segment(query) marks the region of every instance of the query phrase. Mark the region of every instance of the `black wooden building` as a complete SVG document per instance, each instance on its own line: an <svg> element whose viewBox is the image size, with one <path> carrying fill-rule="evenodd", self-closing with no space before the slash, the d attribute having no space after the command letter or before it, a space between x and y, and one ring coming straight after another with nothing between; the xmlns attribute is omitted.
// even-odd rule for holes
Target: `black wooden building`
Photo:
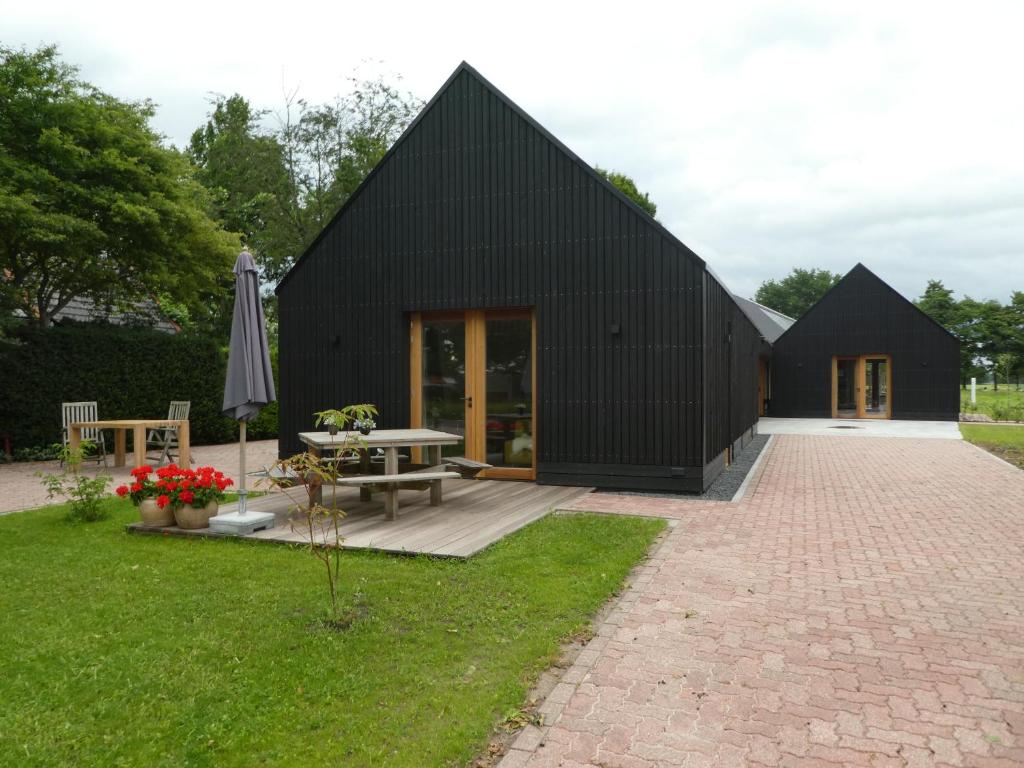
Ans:
<svg viewBox="0 0 1024 768"><path fill-rule="evenodd" d="M302 450L296 433L312 428L312 412L355 402L374 402L381 410L378 427L428 426L465 435L458 452L494 465L489 476L625 489L700 490L711 484L732 451L751 437L757 422L758 356L764 349L761 335L700 257L616 189L468 65L461 64L278 286L280 317L280 450L283 456Z"/></svg>
<svg viewBox="0 0 1024 768"><path fill-rule="evenodd" d="M771 394L767 415L790 417L828 417L951 420L958 419L960 351L957 339L864 266L859 263L829 292L774 341L771 368Z"/></svg>

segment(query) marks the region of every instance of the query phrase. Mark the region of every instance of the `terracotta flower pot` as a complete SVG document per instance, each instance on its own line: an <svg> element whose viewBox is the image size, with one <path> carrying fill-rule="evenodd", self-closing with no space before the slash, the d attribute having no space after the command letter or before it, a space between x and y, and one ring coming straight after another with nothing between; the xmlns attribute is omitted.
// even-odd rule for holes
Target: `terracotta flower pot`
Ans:
<svg viewBox="0 0 1024 768"><path fill-rule="evenodd" d="M138 506L141 520L145 525L157 527L164 527L174 525L175 521L173 510L168 505L161 509L157 504L155 498L144 498Z"/></svg>
<svg viewBox="0 0 1024 768"><path fill-rule="evenodd" d="M182 529L192 530L205 528L209 527L209 519L217 514L219 507L217 500L212 500L206 506L201 508L188 505L181 506L174 511L174 516L177 522L178 527Z"/></svg>

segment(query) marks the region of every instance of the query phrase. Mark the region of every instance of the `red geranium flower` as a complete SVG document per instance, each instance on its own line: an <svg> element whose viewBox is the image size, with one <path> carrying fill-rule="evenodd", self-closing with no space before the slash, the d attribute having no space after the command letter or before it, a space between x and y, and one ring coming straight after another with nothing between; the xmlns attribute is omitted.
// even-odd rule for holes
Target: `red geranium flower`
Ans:
<svg viewBox="0 0 1024 768"><path fill-rule="evenodd" d="M179 499L183 502L187 504L192 503L195 497L193 492L188 490L184 490L179 495Z"/></svg>
<svg viewBox="0 0 1024 768"><path fill-rule="evenodd" d="M161 494L156 498L156 502L159 508L163 508L167 506L170 502L170 498L165 494Z"/></svg>
<svg viewBox="0 0 1024 768"><path fill-rule="evenodd" d="M174 492L178 487L178 483L174 481L168 481L165 485L166 490Z"/></svg>
<svg viewBox="0 0 1024 768"><path fill-rule="evenodd" d="M127 485L122 485L117 487L115 492L118 496L123 498L125 496L129 493L129 489Z"/></svg>
<svg viewBox="0 0 1024 768"><path fill-rule="evenodd" d="M131 485L130 490L132 493L136 493L142 491L143 487L140 482L136 482Z"/></svg>

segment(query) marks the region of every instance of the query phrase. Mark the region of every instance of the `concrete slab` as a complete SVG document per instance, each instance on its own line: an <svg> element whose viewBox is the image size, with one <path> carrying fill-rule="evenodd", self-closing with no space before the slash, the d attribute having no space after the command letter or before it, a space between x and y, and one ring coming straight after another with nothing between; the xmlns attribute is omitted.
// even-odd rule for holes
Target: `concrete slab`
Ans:
<svg viewBox="0 0 1024 768"><path fill-rule="evenodd" d="M783 435L799 435L881 437L930 438L958 440L962 439L957 421L922 421L871 419L764 418L759 419L757 430L761 433Z"/></svg>

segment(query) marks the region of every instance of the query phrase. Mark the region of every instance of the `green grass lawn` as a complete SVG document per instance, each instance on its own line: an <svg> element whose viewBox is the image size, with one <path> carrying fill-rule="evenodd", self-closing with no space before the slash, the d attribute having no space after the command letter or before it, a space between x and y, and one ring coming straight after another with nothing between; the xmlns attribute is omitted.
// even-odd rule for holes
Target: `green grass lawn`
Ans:
<svg viewBox="0 0 1024 768"><path fill-rule="evenodd" d="M122 526L136 517L128 502L110 499L111 518L92 524L67 524L62 505L0 518L0 766L462 766L485 746L495 724L521 705L535 675L558 657L560 640L582 629L644 555L664 521L590 515L548 516L466 562L345 552L342 590L356 619L346 632L327 631L317 623L326 613L326 592L318 562L300 548L244 542L127 535Z"/></svg>
<svg viewBox="0 0 1024 768"><path fill-rule="evenodd" d="M961 423L960 427L963 437L967 440L1024 469L1024 426L1006 425L990 425Z"/></svg>
<svg viewBox="0 0 1024 768"><path fill-rule="evenodd" d="M1012 386L1001 385L999 391L993 391L990 384L984 390L980 387L976 391L977 401L973 406L970 402L970 390L961 390L961 413L983 413L996 420L1019 421L1024 421L1024 390L1017 390Z"/></svg>

